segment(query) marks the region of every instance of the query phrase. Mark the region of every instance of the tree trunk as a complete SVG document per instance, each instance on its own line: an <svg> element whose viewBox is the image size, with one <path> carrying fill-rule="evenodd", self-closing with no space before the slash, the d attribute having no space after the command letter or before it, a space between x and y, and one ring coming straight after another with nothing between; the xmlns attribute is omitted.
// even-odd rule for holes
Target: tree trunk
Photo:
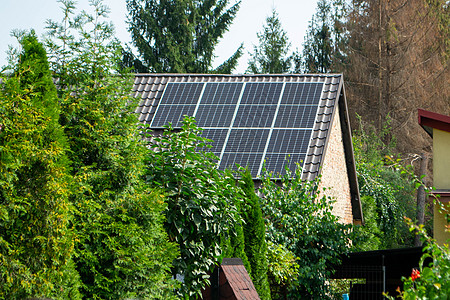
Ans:
<svg viewBox="0 0 450 300"><path fill-rule="evenodd" d="M421 154L421 155L419 175L422 177L421 180L422 184L419 187L417 193L417 225L420 225L419 226L424 224L425 214L425 209L426 197L424 185L424 179L427 168L428 159L428 155L424 153ZM414 245L417 246L422 246L419 235L416 235Z"/></svg>

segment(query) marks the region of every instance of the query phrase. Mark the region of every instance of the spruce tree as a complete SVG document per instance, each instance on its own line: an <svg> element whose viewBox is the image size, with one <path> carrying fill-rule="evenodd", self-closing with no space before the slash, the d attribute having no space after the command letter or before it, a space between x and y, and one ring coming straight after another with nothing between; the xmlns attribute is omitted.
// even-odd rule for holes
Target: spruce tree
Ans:
<svg viewBox="0 0 450 300"><path fill-rule="evenodd" d="M263 73L276 74L286 73L291 70L292 62L292 55L289 54L290 43L286 32L282 29L280 20L277 13L274 9L271 16L266 19L266 24L263 28L262 32L257 34L259 41L259 46L254 46L254 50L251 56L248 67L247 72L257 74Z"/></svg>
<svg viewBox="0 0 450 300"><path fill-rule="evenodd" d="M232 56L216 69L212 71L212 65L214 57L214 50L220 39L230 26L239 8L240 1L233 4L228 0L211 0L207 1L191 0L172 1L150 0L127 0L129 30L134 44L138 52L137 58L129 50L124 53L125 65L131 66L135 71L142 72L173 73L206 73L210 72L221 73L230 73L237 65L238 60L242 53L242 44Z"/></svg>
<svg viewBox="0 0 450 300"><path fill-rule="evenodd" d="M58 124L59 108L56 89L53 83L45 50L32 31L21 38L20 43L22 48L18 65L14 67L12 76L4 77L0 92L0 273L0 294L2 299L21 299L31 297L50 297L56 299L79 299L77 287L77 275L71 262L73 250L73 235L68 228L71 206L68 200L70 193L70 179L68 175L67 144L62 127Z"/></svg>
<svg viewBox="0 0 450 300"><path fill-rule="evenodd" d="M265 238L265 227L259 198L255 192L253 180L250 171L247 169L242 173L241 186L245 196L244 204L242 208L242 217L245 223L244 227L245 247L245 251L249 261L251 269L250 275L257 291L261 299L271 299L268 277L267 245Z"/></svg>
<svg viewBox="0 0 450 300"><path fill-rule="evenodd" d="M170 284L169 270L177 252L173 244L169 242L163 227L164 198L161 194L148 188L144 182L143 175L147 150L143 144L136 124L138 120L133 112L136 106L136 100L130 96L132 78L119 72L116 67L120 57L120 47L112 37L113 31L105 19L108 9L98 1L93 2L96 15L90 16L84 12L73 20L71 16L71 1L65 1L65 23L68 27L50 21L54 35L49 44L52 48L52 57L59 57L59 61L54 61L54 68L61 88L62 114L61 122L64 126L70 147L71 173L74 179L74 194L70 199L75 207L74 226L77 232L76 255L75 262L83 284L82 293L85 298L112 299L139 298L170 299L173 288ZM77 40L76 36L81 36L83 40Z"/></svg>
<svg viewBox="0 0 450 300"><path fill-rule="evenodd" d="M303 55L296 58L296 72L319 73L324 73L337 72L341 70L346 61L345 57L342 52L345 45L345 40L343 31L344 7L345 3L341 0L320 0L317 4L317 9L315 14L312 18L310 22L303 46Z"/></svg>

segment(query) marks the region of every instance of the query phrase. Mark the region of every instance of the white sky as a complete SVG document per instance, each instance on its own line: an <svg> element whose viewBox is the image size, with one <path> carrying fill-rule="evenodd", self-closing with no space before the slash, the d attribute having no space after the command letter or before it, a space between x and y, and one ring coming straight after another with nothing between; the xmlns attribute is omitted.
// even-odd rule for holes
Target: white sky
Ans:
<svg viewBox="0 0 450 300"><path fill-rule="evenodd" d="M242 73L246 70L249 54L253 49L253 45L258 43L256 33L261 31L266 19L271 13L272 7L277 10L283 28L288 34L291 44L291 51L300 48L309 22L316 9L317 0L242 0L240 9L233 23L217 47L215 65L218 65L232 55L242 41L245 47L243 56L240 60L236 73ZM62 15L61 4L54 0L0 0L0 66L5 66L6 61L8 45L17 46L17 42L9 35L13 29L34 29L40 37L45 31L45 20L50 19L60 22ZM116 36L124 43L130 43L131 39L127 29L126 21L127 13L125 0L104 0L104 4L111 8L110 18L116 29ZM77 0L77 9L90 11L88 0Z"/></svg>

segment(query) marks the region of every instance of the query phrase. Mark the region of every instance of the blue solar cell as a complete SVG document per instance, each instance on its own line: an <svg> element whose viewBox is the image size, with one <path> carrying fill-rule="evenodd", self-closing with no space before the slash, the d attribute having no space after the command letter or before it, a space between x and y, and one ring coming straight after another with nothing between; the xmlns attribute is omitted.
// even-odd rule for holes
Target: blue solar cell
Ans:
<svg viewBox="0 0 450 300"><path fill-rule="evenodd" d="M237 104L238 100L241 90L243 86L243 83L208 83L205 88L201 101L201 104Z"/></svg>
<svg viewBox="0 0 450 300"><path fill-rule="evenodd" d="M263 153L224 153L224 154L220 163L219 169L223 170L227 168L230 169L236 170L239 168L235 165L237 164L242 167L248 167L252 175L252 177L256 177L262 160Z"/></svg>
<svg viewBox="0 0 450 300"><path fill-rule="evenodd" d="M153 127L161 127L166 125L170 122L173 127L182 127L182 121L185 115L192 116L195 110L195 105L160 105L151 125Z"/></svg>
<svg viewBox="0 0 450 300"><path fill-rule="evenodd" d="M281 102L281 104L318 104L322 93L323 83L286 83Z"/></svg>
<svg viewBox="0 0 450 300"><path fill-rule="evenodd" d="M232 127L271 127L272 122L275 114L276 109L276 105L240 105L234 122Z"/></svg>
<svg viewBox="0 0 450 300"><path fill-rule="evenodd" d="M236 107L235 105L199 105L197 112L195 116L198 126L203 128L210 127L229 127L231 123Z"/></svg>
<svg viewBox="0 0 450 300"><path fill-rule="evenodd" d="M276 105L278 103L283 84L281 83L247 83L245 87L241 101L241 104L253 104L268 105L272 104Z"/></svg>
<svg viewBox="0 0 450 300"><path fill-rule="evenodd" d="M282 176L286 174L286 165L292 174L294 173L297 167L297 162L301 166L303 165L303 161L306 155L304 154L266 154L265 159L265 167L268 172L272 172L275 175L279 174ZM273 177L279 177L278 175Z"/></svg>
<svg viewBox="0 0 450 300"><path fill-rule="evenodd" d="M196 104L198 101L200 95L203 88L204 83L168 83L165 89L164 94L161 100L160 99L160 104L166 105L167 104Z"/></svg>
<svg viewBox="0 0 450 300"><path fill-rule="evenodd" d="M264 152L264 150L269 132L269 129L232 129L224 152L234 152L251 153Z"/></svg>
<svg viewBox="0 0 450 300"><path fill-rule="evenodd" d="M309 142L311 135L312 130L310 129L305 130L301 129L274 129L272 133L271 139L268 146L267 153L289 154L300 153L306 153Z"/></svg>
<svg viewBox="0 0 450 300"><path fill-rule="evenodd" d="M276 120L274 126L276 128L313 128L316 117L317 110L318 106L290 105L280 105Z"/></svg>
<svg viewBox="0 0 450 300"><path fill-rule="evenodd" d="M225 141L228 131L228 129L204 129L201 135L202 136L208 139L213 140L213 142L207 144L213 145L211 146L213 147L209 150L211 151L219 154L217 155L219 156Z"/></svg>

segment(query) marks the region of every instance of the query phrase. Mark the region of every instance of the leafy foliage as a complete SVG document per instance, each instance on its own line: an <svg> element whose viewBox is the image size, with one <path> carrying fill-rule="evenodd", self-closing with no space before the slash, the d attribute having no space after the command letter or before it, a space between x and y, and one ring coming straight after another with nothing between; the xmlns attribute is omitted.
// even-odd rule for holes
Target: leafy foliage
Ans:
<svg viewBox="0 0 450 300"><path fill-rule="evenodd" d="M246 225L244 226L245 250L247 256L251 267L250 275L257 291L261 299L271 299L268 278L267 243L266 242L264 220L262 214L259 197L256 195L253 180L249 169L246 169L242 174L241 182L240 186L244 193L244 203L241 211L241 215Z"/></svg>
<svg viewBox="0 0 450 300"><path fill-rule="evenodd" d="M68 200L70 193L69 187L68 162L66 154L67 144L62 127L58 124L59 112L58 100L55 87L53 83L45 50L33 31L20 39L22 48L18 65L14 66L14 75L5 77L0 92L0 277L0 293L4 299L21 299L31 297L51 297L57 299L79 299L78 286L78 278L71 261L73 250L73 235L68 226L71 216L70 212L72 208Z"/></svg>
<svg viewBox="0 0 450 300"><path fill-rule="evenodd" d="M221 172L216 167L217 158L210 152L204 151L207 144L212 141L201 137L201 131L196 125L193 117L185 117L181 131L175 131L169 125L161 137L154 137L149 153L147 175L149 184L158 187L164 191L167 196L166 222L165 227L171 240L179 245L180 255L173 263L173 274L184 278L184 282L178 292L184 297L192 299L198 297L201 291L208 283L208 272L212 270L217 263L221 255L221 240L227 237L228 232L234 225L238 217L235 205L236 201L235 197L240 194L236 189L235 180L231 172Z"/></svg>
<svg viewBox="0 0 450 300"><path fill-rule="evenodd" d="M228 29L237 13L240 2L231 4L229 0L210 0L206 1L192 0L170 1L136 0L127 0L129 29L133 42L139 53L137 59L128 53L127 59L139 72L178 73L207 73L211 71L211 67L214 57L214 50L219 40ZM214 71L219 72L229 73L237 66L237 62L242 53L242 44L232 56Z"/></svg>
<svg viewBox="0 0 450 300"><path fill-rule="evenodd" d="M361 123L359 130L353 136L353 141L360 191L363 207L363 212L367 219L367 226L354 228L360 238L354 245L356 250L374 250L401 247L414 244L414 236L410 234L407 226L404 222L404 217L414 218L416 205L414 195L415 187L413 178L403 171L403 164L399 161L387 159L392 152L393 144L387 145L383 140L385 135L390 133L388 126L380 136L375 133L375 128L370 126L366 129ZM373 236L373 239L366 239Z"/></svg>
<svg viewBox="0 0 450 300"><path fill-rule="evenodd" d="M424 299L448 299L450 295L450 251L447 244L442 246L437 244L436 241L430 238L422 226L412 225L411 219L409 222L410 230L419 233L423 242L425 242L424 253L419 262L420 270L413 270L411 276L407 278L403 277L402 279L404 283L403 290L398 289L399 295L396 297L407 300ZM391 295L388 299L395 299Z"/></svg>
<svg viewBox="0 0 450 300"><path fill-rule="evenodd" d="M292 63L292 56L289 55L289 51L290 45L287 34L281 27L281 22L279 21L277 12L274 9L271 16L266 19L266 24L263 28L262 32L257 34L259 41L259 46L254 46L254 50L251 56L248 67L247 72L256 74L263 73L286 73L290 71Z"/></svg>
<svg viewBox="0 0 450 300"><path fill-rule="evenodd" d="M298 276L294 285L290 287L290 297L313 298L327 299L327 290L326 279L330 272L326 266L339 262L339 255L348 251L350 242L350 225L345 225L338 222L338 218L331 213L333 200L319 195L318 186L318 180L310 182L302 182L300 168L293 175L287 168L286 173L278 184L271 180L270 174L265 174L261 191L263 195L262 206L263 215L265 219L267 239L277 245L283 245L297 257L299 262Z"/></svg>
<svg viewBox="0 0 450 300"><path fill-rule="evenodd" d="M276 245L270 241L267 242L268 248L267 254L268 258L268 275L272 299L285 299L287 296L287 289L295 285L296 280L298 276L299 266L297 259L293 253L280 244Z"/></svg>
<svg viewBox="0 0 450 300"><path fill-rule="evenodd" d="M174 244L170 243L164 230L162 212L165 208L163 195L147 187L144 181L145 157L147 150L141 140L136 126L137 120L133 113L136 100L129 95L131 79L119 73L116 66L121 54L119 44L112 38L113 30L105 20L108 10L100 1L93 1L95 16L84 13L72 19L73 2L64 0L65 18L61 24L50 21L49 26L53 35L48 42L52 54L54 70L60 85L62 112L61 122L64 126L70 148L71 172L74 182L71 200L76 210L73 225L77 233L75 262L82 281L82 293L85 298L119 299L130 298L146 298L167 299L171 297L173 287L170 283L170 266L177 253Z"/></svg>

